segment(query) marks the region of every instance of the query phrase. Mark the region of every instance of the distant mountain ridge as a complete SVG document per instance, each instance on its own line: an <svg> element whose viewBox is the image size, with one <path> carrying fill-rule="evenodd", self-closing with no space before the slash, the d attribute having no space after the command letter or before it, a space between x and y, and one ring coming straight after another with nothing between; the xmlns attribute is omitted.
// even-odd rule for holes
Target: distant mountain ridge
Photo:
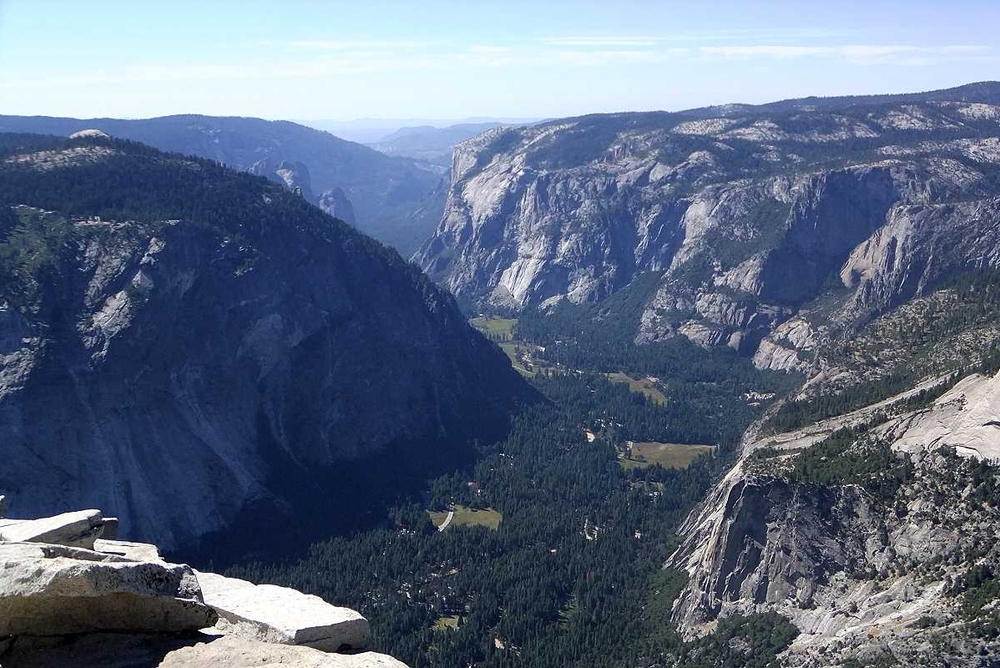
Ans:
<svg viewBox="0 0 1000 668"><path fill-rule="evenodd" d="M1000 104L1000 91L995 81L984 81L943 89L911 93L835 96L824 97L813 96L783 100L756 105L726 105L696 109L679 113L696 114L710 110L716 111L730 107L767 112L826 110L841 109L855 105L894 104L949 101L954 102L974 102L992 104Z"/></svg>
<svg viewBox="0 0 1000 668"><path fill-rule="evenodd" d="M831 334L826 322L861 323L966 271L1000 266L996 242L1000 189L1000 83L986 82L947 90L908 95L794 100L759 106L733 105L681 112L622 113L555 120L530 127L494 129L456 146L449 197L442 224L414 258L432 277L475 306L512 311L599 302L642 277L656 277L639 321L631 324L639 344L682 335L705 347L728 346L753 357L761 367L803 370L817 362L810 351Z"/></svg>
<svg viewBox="0 0 1000 668"><path fill-rule="evenodd" d="M361 118L350 120L319 119L307 120L291 119L306 126L329 132L339 137L365 144L377 143L387 136L401 129L416 127L431 127L441 129L452 126L470 124L484 124L488 123L518 125L537 122L541 119L533 118L475 116L463 118Z"/></svg>
<svg viewBox="0 0 1000 668"><path fill-rule="evenodd" d="M459 124L441 128L430 126L418 126L401 128L381 138L376 142L368 144L373 148L388 155L400 155L423 160L446 167L450 167L454 146L485 131L500 126L497 122Z"/></svg>
<svg viewBox="0 0 1000 668"><path fill-rule="evenodd" d="M308 190L313 194L312 201L318 204L327 192L339 188L350 203L359 229L399 249L407 256L428 236L439 216L439 209L419 216L413 212L427 208L425 198L440 185L442 171L404 157L391 157L362 145L347 141L325 132L286 121L268 121L256 118L181 115L137 120L0 116L0 132L22 132L67 136L84 129L98 129L112 136L141 142L160 149L214 160L236 169L253 172L280 183L285 182L276 172L282 162L304 164L309 174Z"/></svg>

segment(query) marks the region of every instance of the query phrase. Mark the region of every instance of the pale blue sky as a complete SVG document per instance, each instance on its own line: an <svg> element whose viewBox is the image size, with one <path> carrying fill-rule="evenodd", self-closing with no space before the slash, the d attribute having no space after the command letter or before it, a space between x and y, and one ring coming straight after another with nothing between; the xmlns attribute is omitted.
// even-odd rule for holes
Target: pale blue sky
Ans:
<svg viewBox="0 0 1000 668"><path fill-rule="evenodd" d="M0 0L0 113L132 117L194 113L309 119L500 116L511 117L552 117L621 110L676 109L733 101L756 103L796 96L915 91L1000 78L1000 2L722 2L505 0L501 2L424 0L281 1L157 0Z"/></svg>

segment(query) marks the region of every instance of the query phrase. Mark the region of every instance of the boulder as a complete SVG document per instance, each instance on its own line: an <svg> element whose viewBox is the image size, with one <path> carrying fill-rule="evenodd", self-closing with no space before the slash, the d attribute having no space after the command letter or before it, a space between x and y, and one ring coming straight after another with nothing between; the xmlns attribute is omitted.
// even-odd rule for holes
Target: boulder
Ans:
<svg viewBox="0 0 1000 668"><path fill-rule="evenodd" d="M123 632L181 632L212 626L217 620L217 614L204 603L196 576L190 567L159 562L138 561L78 548L32 543L0 543L0 636L46 636L108 630Z"/></svg>
<svg viewBox="0 0 1000 668"><path fill-rule="evenodd" d="M7 500L5 495L0 495L0 518L4 518L7 508Z"/></svg>
<svg viewBox="0 0 1000 668"><path fill-rule="evenodd" d="M27 542L56 544L93 549L94 541L102 535L104 521L100 511L92 509L65 513L51 517L22 521L0 528L0 540L7 542Z"/></svg>
<svg viewBox="0 0 1000 668"><path fill-rule="evenodd" d="M368 621L356 611L331 605L316 596L304 594L293 589L271 585L255 585L246 581L208 573L197 573L205 602L217 612L219 617L218 628L227 634L273 643L305 646L330 652L364 648L367 642L369 629Z"/></svg>

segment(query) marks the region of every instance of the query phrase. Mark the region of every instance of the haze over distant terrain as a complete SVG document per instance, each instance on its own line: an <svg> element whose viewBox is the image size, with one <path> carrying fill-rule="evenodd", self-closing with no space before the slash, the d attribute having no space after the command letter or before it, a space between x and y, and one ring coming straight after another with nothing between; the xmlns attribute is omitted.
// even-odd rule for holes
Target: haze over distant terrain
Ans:
<svg viewBox="0 0 1000 668"><path fill-rule="evenodd" d="M130 3L113 1L44 3L14 0L0 3L0 96L7 114L134 118L191 113L289 119L427 118L554 118L600 112L682 109L731 102L759 103L809 95L875 94L893 90L927 90L994 78L1000 65L995 26L1000 24L1000 4L975 0L946 3L923 1L808 3L779 0L768 2L650 2L646 0L552 2L458 3L440 0L412 3L373 0L365 3L177 2Z"/></svg>
<svg viewBox="0 0 1000 668"><path fill-rule="evenodd" d="M529 118L470 117L450 119L428 118L362 118L350 120L296 120L299 124L326 131L347 140L367 144L377 143L404 129L428 127L438 129L445 129L453 126L466 125L520 125L537 121L541 119Z"/></svg>

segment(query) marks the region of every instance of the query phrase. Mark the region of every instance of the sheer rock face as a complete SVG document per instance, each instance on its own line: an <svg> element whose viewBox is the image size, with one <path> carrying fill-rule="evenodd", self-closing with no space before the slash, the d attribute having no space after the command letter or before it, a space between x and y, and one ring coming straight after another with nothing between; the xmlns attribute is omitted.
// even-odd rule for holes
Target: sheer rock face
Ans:
<svg viewBox="0 0 1000 668"><path fill-rule="evenodd" d="M959 581L966 570L984 556L997 558L995 539L1000 526L997 510L976 501L965 486L950 479L955 466L937 448L950 448L963 457L994 460L1000 452L1000 432L988 422L1000 412L1000 377L969 376L927 408L901 414L890 406L913 395L916 389L893 399L789 433L765 437L749 432L741 459L679 530L685 540L666 565L685 571L689 581L674 605L673 618L687 635L703 634L721 616L775 610L789 617L802 633L791 648L792 665L825 665L870 651L875 655L891 646L896 657L924 666L934 629L960 626L961 597L948 594L948 582ZM842 428L864 424L881 411L889 411L890 419L871 432L913 463L913 474L889 502L858 485L796 485L779 474L782 457L755 461L751 454L762 447L776 448L790 457ZM961 650L972 653L1000 651L996 643L982 639ZM916 623L922 617L938 620L929 629Z"/></svg>
<svg viewBox="0 0 1000 668"><path fill-rule="evenodd" d="M500 351L470 328L452 299L387 250L275 186L204 163L178 159L171 163L154 152L151 156L115 155L144 180L149 198L170 191L169 170L204 170L212 192L240 191L239 234L184 220L109 220L69 216L73 235L37 296L0 295L0 491L16 495L15 517L47 515L76 507L100 507L121 518L121 534L175 549L244 519L262 544L270 539L259 523L282 525L290 513L323 507L323 516L349 518L366 510L366 494L383 483L360 463L349 476L339 472L345 464L388 452L407 467L448 457L446 448L497 434L527 389ZM36 170L37 159L3 167L22 171L10 176L47 194L45 175L64 179L64 172ZM101 198L102 178L81 170L73 185ZM60 205L54 198L36 202L52 211ZM30 207L24 214L60 217Z"/></svg>
<svg viewBox="0 0 1000 668"><path fill-rule="evenodd" d="M929 288L969 267L1000 267L1000 198L988 198L982 200L949 204L902 206L893 209L884 225L869 238L854 248L841 270L840 275L845 286L855 289L853 307L863 310L873 310L895 305L913 296L926 293Z"/></svg>
<svg viewBox="0 0 1000 668"><path fill-rule="evenodd" d="M990 176L1000 162L1000 124L984 113L970 111L977 95L983 108L999 109L1000 95L995 85L973 90L942 91L918 100L833 100L821 106L798 103L666 113L602 115L555 121L526 128L497 128L456 146L446 210L435 234L413 258L431 275L462 298L516 308L544 307L563 298L576 303L601 300L644 272L659 272L662 284L649 301L635 336L640 344L682 334L706 347L728 345L753 356L763 340L771 341L759 363L770 368L794 368L796 361L774 353L776 328L815 299L847 289L853 294L841 313L845 319L864 317L924 291L935 282L973 266L996 265L997 182Z"/></svg>
<svg viewBox="0 0 1000 668"><path fill-rule="evenodd" d="M324 211L334 217L351 224L355 224L356 220L353 206L342 189L338 188L333 188L322 193L318 201L318 206Z"/></svg>

